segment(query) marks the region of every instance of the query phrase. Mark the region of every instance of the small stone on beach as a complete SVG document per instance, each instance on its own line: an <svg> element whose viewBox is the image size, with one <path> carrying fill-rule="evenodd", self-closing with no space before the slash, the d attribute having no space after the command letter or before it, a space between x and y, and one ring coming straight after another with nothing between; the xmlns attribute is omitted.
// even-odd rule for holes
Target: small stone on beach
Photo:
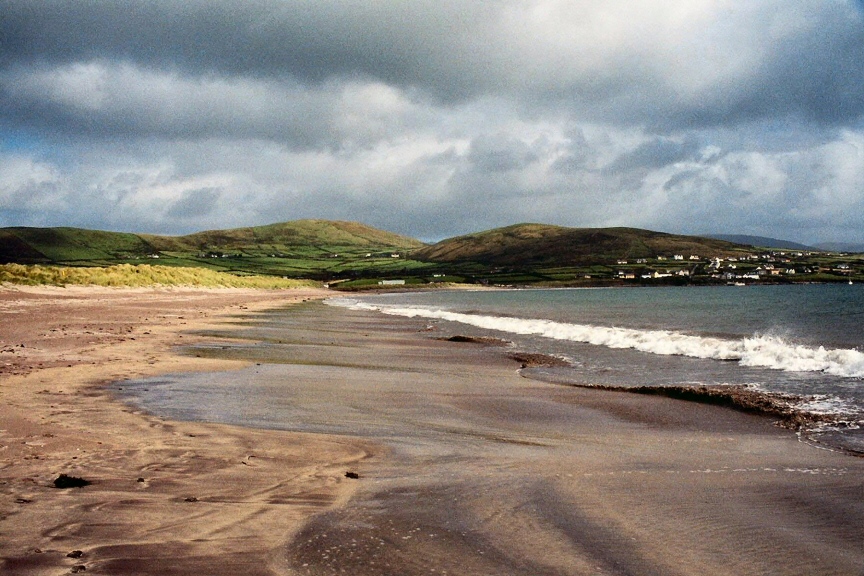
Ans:
<svg viewBox="0 0 864 576"><path fill-rule="evenodd" d="M91 484L91 482L82 478L71 476L64 474L60 474L54 481L54 486L59 489L72 488L80 488Z"/></svg>

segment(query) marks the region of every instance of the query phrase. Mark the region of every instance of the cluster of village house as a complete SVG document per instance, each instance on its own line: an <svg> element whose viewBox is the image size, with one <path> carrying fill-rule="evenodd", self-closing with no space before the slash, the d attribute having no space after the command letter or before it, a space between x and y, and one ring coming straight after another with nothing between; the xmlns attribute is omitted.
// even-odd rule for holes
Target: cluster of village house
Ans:
<svg viewBox="0 0 864 576"><path fill-rule="evenodd" d="M677 254L669 256L659 255L653 258L639 258L634 260L618 259L613 269L612 276L622 280L641 280L698 276L739 283L749 280L768 280L774 277L788 277L820 273L826 273L850 277L864 273L864 266L854 267L847 263L836 263L828 266L815 263L813 259L826 254L810 252L774 252L758 254L748 254L737 256L717 256L706 258L699 255L689 255ZM232 255L219 252L198 253L198 258L216 258L239 257L243 254ZM382 285L405 285L405 279L378 281ZM374 254L379 257L401 258L401 253ZM287 257L287 255L275 253L266 255L272 257ZM582 278L591 279L593 274L582 274ZM606 272L596 276L608 278L610 273ZM159 258L159 254L148 254L148 258ZM330 258L338 258L340 254L330 254ZM366 253L365 258L372 257L374 253Z"/></svg>
<svg viewBox="0 0 864 576"><path fill-rule="evenodd" d="M652 260L641 258L632 262L622 259L617 261L618 268L615 275L620 279L650 279L678 277L688 277L697 273L726 281L760 280L780 276L792 276L797 274L832 273L844 275L852 275L855 271L849 264L841 263L826 268L807 262L807 258L816 255L811 252L771 252L758 255L745 255L737 257L720 257L704 258L697 255L691 255L686 259L684 255L658 256ZM664 262L670 260L674 263L682 262L676 266L663 268ZM692 266L687 266L688 261Z"/></svg>

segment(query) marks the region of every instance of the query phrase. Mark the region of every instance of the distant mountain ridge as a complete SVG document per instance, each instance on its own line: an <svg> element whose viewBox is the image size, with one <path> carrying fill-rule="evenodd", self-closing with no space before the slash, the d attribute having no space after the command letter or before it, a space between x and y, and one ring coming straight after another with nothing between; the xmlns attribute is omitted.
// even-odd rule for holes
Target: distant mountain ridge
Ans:
<svg viewBox="0 0 864 576"><path fill-rule="evenodd" d="M830 242L826 243L820 243L816 245L818 249L831 252L864 253L864 244L856 243L834 242Z"/></svg>
<svg viewBox="0 0 864 576"><path fill-rule="evenodd" d="M750 235L712 234L707 234L702 237L727 241L733 243L757 247L796 250L806 250L808 251L819 250L819 248L806 245L790 241L766 237Z"/></svg>
<svg viewBox="0 0 864 576"><path fill-rule="evenodd" d="M828 242L815 244L811 246L789 241L767 237L747 235L709 234L704 237L709 238L718 239L756 247L796 250L835 252L860 253L864 253L864 244L859 243L839 242Z"/></svg>

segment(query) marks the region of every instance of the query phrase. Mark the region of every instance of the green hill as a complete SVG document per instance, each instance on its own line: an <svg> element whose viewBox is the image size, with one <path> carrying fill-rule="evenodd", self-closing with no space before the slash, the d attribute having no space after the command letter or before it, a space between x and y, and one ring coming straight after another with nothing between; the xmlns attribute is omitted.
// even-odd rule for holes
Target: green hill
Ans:
<svg viewBox="0 0 864 576"><path fill-rule="evenodd" d="M183 236L165 236L98 231L67 227L53 228L12 227L0 229L0 263L67 263L124 260L154 256L164 252L214 252L237 251L252 254L314 248L328 254L342 249L355 250L409 250L424 246L420 241L357 223L320 220L301 220L257 227L206 231Z"/></svg>
<svg viewBox="0 0 864 576"><path fill-rule="evenodd" d="M413 252L412 258L422 261L441 263L475 263L487 266L504 266L524 268L543 266L580 266L597 263L607 263L622 259L647 259L678 254L686 256L697 255L703 258L739 254L746 251L746 247L723 241L698 237L676 235L631 228L574 228L537 224L518 224L510 226L448 239Z"/></svg>
<svg viewBox="0 0 864 576"><path fill-rule="evenodd" d="M406 259L407 253L425 245L420 241L353 222L318 220L300 220L263 226L200 232L183 236L165 236L97 231L75 228L34 228L20 227L0 229L0 263L55 265L80 267L151 263L174 267L198 267L240 275L260 274L279 277L324 280L352 278L367 275L405 274L415 269L431 266Z"/></svg>
<svg viewBox="0 0 864 576"><path fill-rule="evenodd" d="M269 250L280 248L316 246L329 249L337 247L379 250L407 250L422 247L423 243L415 239L374 228L355 222L320 220L299 220L256 227L205 231L178 237L144 235L140 236L159 250Z"/></svg>
<svg viewBox="0 0 864 576"><path fill-rule="evenodd" d="M45 263L87 261L110 261L145 256L154 252L154 248L140 236L134 234L99 231L65 227L55 228L39 228L16 227L0 229L0 263Z"/></svg>
<svg viewBox="0 0 864 576"><path fill-rule="evenodd" d="M538 224L519 224L447 239L433 245L354 222L319 220L300 220L263 226L198 232L180 237L98 231L73 228L0 228L0 263L76 267L102 267L151 264L161 267L206 269L241 276L256 275L327 282L344 290L377 287L384 279L406 284L446 285L454 282L476 284L569 286L590 285L723 283L741 279L777 282L848 281L864 273L855 260L808 254L793 261L790 256L760 253L757 260L752 247L717 239L678 235L632 228L575 228ZM728 259L723 264L709 261L717 257Z"/></svg>

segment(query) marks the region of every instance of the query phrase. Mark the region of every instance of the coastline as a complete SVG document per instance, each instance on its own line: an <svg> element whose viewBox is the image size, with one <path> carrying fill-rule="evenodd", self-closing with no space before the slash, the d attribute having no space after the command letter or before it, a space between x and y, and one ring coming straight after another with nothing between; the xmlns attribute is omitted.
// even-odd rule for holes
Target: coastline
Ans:
<svg viewBox="0 0 864 576"><path fill-rule="evenodd" d="M864 565L864 484L864 460L800 443L793 432L773 426L769 418L681 400L601 390L575 389L523 378L518 367L526 361L489 342L466 343L438 340L423 322L348 311L315 303L273 313L284 304L327 296L328 292L47 290L18 293L16 312L3 300L0 316L3 346L32 342L5 331L28 324L40 343L25 365L6 367L0 383L0 494L0 566L9 574L48 575L82 566L94 574L332 574L348 568L355 574L533 574L858 574ZM255 362L181 356L174 346L219 341L190 334L202 330L232 331L231 314L246 326L279 319L292 334L287 349L292 384L308 391L317 406L325 398L355 398L347 417L336 412L329 420L352 431L348 434L271 430L170 420L144 413L114 399L108 382L196 371L233 380L257 373ZM93 485L61 491L51 485L58 472L93 480ZM377 438L373 429L380 417L407 419L408 427ZM360 401L370 402L375 411L363 422ZM27 314L27 322L7 322L16 314Z"/></svg>
<svg viewBox="0 0 864 576"><path fill-rule="evenodd" d="M700 291L691 298L684 289L663 290L655 298L650 291L598 291L593 294L559 294L567 290L537 290L538 295L484 294L468 299L451 296L366 300L342 299L347 307L376 310L393 315L427 317L430 323L440 322L454 339L470 340L495 335L521 351L540 351L547 356L532 354L523 363L523 376L561 385L659 395L724 406L777 419L779 424L797 431L802 439L864 456L864 389L855 385L861 378L860 328L843 318L854 318L861 294L852 294L851 314L827 324L819 319L831 315L850 294L845 288L831 291L777 289L741 297L737 289ZM730 310L728 314L717 313L718 307ZM803 309L791 304L802 300ZM821 302L821 308L806 303Z"/></svg>
<svg viewBox="0 0 864 576"><path fill-rule="evenodd" d="M223 370L243 366L242 362L199 359L178 354L174 347L202 340L189 332L216 327L261 310L328 296L325 290L165 289L56 288L0 287L0 537L0 573L34 575L74 572L140 574L284 574L279 549L315 514L345 502L356 486L344 478L345 471L369 454L362 443L345 438L246 429L231 426L169 421L131 409L112 397L109 382L175 372ZM84 488L57 489L53 483L61 473L93 482Z"/></svg>
<svg viewBox="0 0 864 576"><path fill-rule="evenodd" d="M177 415L308 432L350 435L380 447L375 456L357 464L358 489L347 502L313 517L284 550L292 574L334 574L346 569L361 576L426 573L555 575L588 574L857 574L864 565L864 501L861 497L864 459L803 444L793 431L775 426L771 418L689 401L604 390L577 389L523 378L520 366L529 360L491 342L450 342L423 319L409 319L312 303L262 317L236 334L238 344L225 352L231 356L248 354L263 364L202 379L192 376L129 385L157 389L145 394L153 410L183 404ZM200 408L217 389L223 399L245 395L241 404L219 401Z"/></svg>

